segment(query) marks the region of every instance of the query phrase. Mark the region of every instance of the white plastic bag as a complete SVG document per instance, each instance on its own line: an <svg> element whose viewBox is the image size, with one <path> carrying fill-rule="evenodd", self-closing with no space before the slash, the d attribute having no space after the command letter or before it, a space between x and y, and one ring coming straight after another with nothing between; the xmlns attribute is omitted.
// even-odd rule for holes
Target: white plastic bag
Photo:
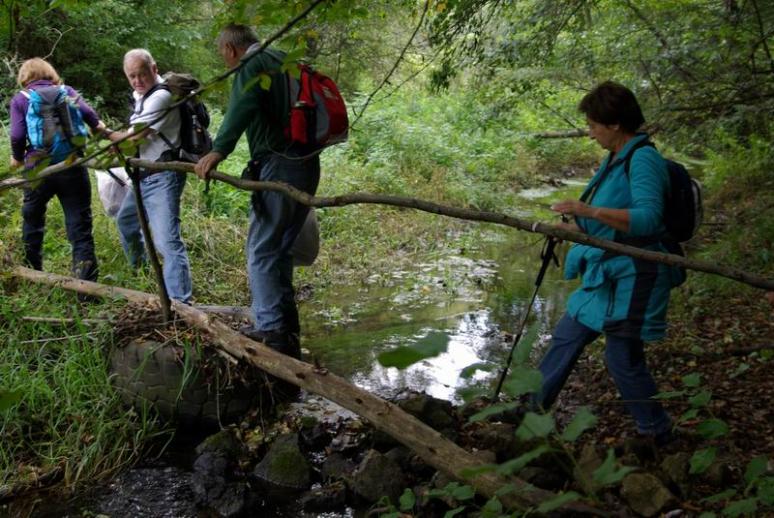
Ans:
<svg viewBox="0 0 774 518"><path fill-rule="evenodd" d="M115 217L123 202L124 198L131 190L131 183L126 172L122 167L110 168L110 172L117 178L123 182L123 186L106 171L95 171L97 179L99 196L106 213L110 217Z"/></svg>
<svg viewBox="0 0 774 518"><path fill-rule="evenodd" d="M313 264L318 254L320 241L319 234L319 226L314 208L310 208L300 232L292 246L290 252L293 257L294 266L309 266Z"/></svg>

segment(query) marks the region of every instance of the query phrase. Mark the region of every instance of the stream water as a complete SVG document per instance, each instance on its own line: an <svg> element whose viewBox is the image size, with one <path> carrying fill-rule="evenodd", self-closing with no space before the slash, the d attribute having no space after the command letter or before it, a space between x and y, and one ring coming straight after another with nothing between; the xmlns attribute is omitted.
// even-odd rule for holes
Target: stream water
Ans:
<svg viewBox="0 0 774 518"><path fill-rule="evenodd" d="M300 306L304 334L302 343L307 361L313 358L327 369L378 395L388 398L405 389L423 391L437 398L461 403L464 390L471 387L491 387L506 362L511 339L531 298L540 262L541 236L499 226L470 223L450 233L442 246L436 246L432 252L416 255L390 269L375 272L363 283L330 287L323 295L312 297ZM198 517L190 487L190 472L183 457L169 455L160 462L147 463L123 473L111 483L65 505L44 496L0 507L0 516L58 517L62 516L159 517ZM523 340L536 344L534 355L538 357L554 322L559 318L572 285L560 280L560 269L551 266L536 299ZM544 188L523 191L518 216L533 219L545 216L545 212L534 213L530 208L545 207L552 198L575 195L580 182L562 189ZM382 366L378 356L397 347L430 348L439 352L404 369ZM300 516L292 509L277 509L274 516ZM466 367L476 364L482 367L463 376ZM309 406L320 406L316 398ZM323 516L352 516L346 513Z"/></svg>

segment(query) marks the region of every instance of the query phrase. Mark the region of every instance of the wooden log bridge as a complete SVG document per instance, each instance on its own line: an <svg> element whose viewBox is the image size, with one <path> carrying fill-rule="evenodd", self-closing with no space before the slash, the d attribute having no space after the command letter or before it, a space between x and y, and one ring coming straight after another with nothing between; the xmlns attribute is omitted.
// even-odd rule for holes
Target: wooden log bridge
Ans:
<svg viewBox="0 0 774 518"><path fill-rule="evenodd" d="M554 493L537 488L516 477L502 477L491 471L465 478L467 470L481 467L481 462L474 456L397 406L349 383L342 378L325 370L284 355L233 330L219 319L191 306L173 300L172 309L189 324L206 332L216 346L233 356L310 392L316 393L362 416L372 424L415 452L428 464L448 475L472 485L479 494L491 498L509 484L515 490L498 496L503 505L510 509L527 510L555 497ZM157 296L134 290L115 287L15 266L10 272L13 276L37 283L111 299L120 299L158 306L160 301ZM573 502L563 505L563 510L586 515L607 516L603 511L581 502Z"/></svg>

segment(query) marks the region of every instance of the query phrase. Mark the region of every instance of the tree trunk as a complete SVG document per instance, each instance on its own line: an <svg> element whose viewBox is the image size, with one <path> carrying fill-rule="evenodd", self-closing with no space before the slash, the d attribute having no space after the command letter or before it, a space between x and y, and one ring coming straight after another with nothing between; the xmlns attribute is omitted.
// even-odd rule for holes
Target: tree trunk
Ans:
<svg viewBox="0 0 774 518"><path fill-rule="evenodd" d="M470 484L483 496L492 497L505 486L510 485L516 490L498 497L507 508L524 510L535 506L556 496L555 494L535 487L515 477L501 477L490 471L467 479L463 475L466 470L480 466L481 462L471 454L393 404L353 385L326 370L294 359L279 353L234 331L224 323L193 307L173 300L173 308L187 323L207 332L214 344L236 358L241 359L277 377L320 395L364 417L375 427L387 433L412 450L431 466L453 477ZM158 297L134 290L124 289L16 266L11 273L15 276L34 282L58 287L91 295L113 298L124 298L133 302L159 304ZM602 511L582 503L568 503L562 509L579 513L606 515Z"/></svg>

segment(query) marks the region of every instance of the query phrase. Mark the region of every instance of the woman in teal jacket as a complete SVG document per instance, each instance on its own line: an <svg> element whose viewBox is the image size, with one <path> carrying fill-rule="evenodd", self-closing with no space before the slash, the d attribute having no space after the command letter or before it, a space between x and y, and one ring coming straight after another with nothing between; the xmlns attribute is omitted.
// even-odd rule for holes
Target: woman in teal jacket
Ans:
<svg viewBox="0 0 774 518"><path fill-rule="evenodd" d="M568 253L565 264L565 279L581 278L581 286L569 298L567 310L554 331L551 344L539 367L544 377L542 391L534 396L533 404L546 409L554 402L584 348L601 334L605 334L607 366L629 411L636 421L639 433L655 437L657 443L665 442L670 437L671 421L659 402L652 399L658 390L644 360L644 342L662 338L666 328L665 319L670 289L680 282L681 272L677 268L611 253L591 246L574 244ZM654 147L645 145L648 135L636 131L645 121L634 94L621 84L606 82L599 85L583 98L578 108L586 115L590 137L610 153L588 185L580 200L565 200L552 206L552 210L575 217L567 226L597 237L666 252L659 240L665 231L663 217L664 197L669 185L665 161Z"/></svg>

